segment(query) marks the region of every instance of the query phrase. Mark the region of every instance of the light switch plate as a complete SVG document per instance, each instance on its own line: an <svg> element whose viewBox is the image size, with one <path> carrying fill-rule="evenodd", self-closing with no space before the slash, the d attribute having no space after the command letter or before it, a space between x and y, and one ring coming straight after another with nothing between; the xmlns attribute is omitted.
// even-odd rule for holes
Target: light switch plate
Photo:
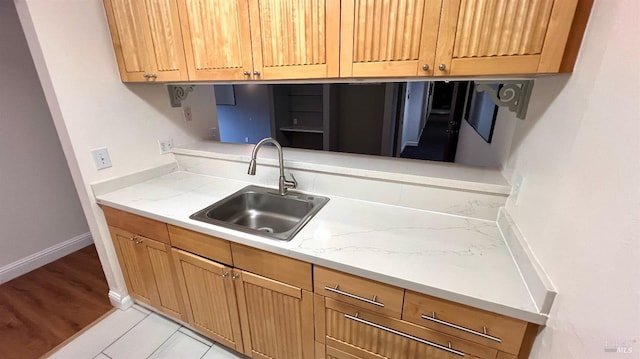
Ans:
<svg viewBox="0 0 640 359"><path fill-rule="evenodd" d="M97 169L99 170L107 168L112 167L112 165L108 151L109 150L106 147L100 148L92 150L91 153L95 163Z"/></svg>

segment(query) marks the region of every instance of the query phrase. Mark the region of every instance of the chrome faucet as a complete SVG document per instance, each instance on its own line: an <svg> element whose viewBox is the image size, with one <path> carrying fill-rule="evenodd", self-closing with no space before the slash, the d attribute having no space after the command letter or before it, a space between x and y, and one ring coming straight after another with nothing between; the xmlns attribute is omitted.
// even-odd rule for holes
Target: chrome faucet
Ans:
<svg viewBox="0 0 640 359"><path fill-rule="evenodd" d="M257 154L259 150L265 143L269 142L273 144L277 149L279 157L279 168L280 172L279 181L279 195L285 195L288 189L296 188L297 184L295 177L291 173L292 180L288 180L285 178L283 160L283 153L281 145L273 138L269 137L270 138L265 138L259 141L255 146L252 153L248 171L248 175L255 175L256 169L256 160Z"/></svg>

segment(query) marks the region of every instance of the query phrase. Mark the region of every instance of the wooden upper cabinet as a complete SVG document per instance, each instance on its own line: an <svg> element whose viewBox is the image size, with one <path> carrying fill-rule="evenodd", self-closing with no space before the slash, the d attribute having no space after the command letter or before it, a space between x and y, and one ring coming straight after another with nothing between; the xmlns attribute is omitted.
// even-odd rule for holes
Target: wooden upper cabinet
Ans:
<svg viewBox="0 0 640 359"><path fill-rule="evenodd" d="M391 0L387 1L369 0L342 0L341 27L340 77L376 77L429 76L433 75L433 68L442 0Z"/></svg>
<svg viewBox="0 0 640 359"><path fill-rule="evenodd" d="M552 73L559 71L576 6L578 0L447 0L442 2L442 11L437 48L435 76L510 74Z"/></svg>
<svg viewBox="0 0 640 359"><path fill-rule="evenodd" d="M254 66L254 79L275 79L318 78L339 77L340 20L340 0L249 0L251 25L252 47Z"/></svg>
<svg viewBox="0 0 640 359"><path fill-rule="evenodd" d="M179 9L185 50L190 80L249 80L253 71L251 51L251 38L249 24L249 13L246 0L179 0Z"/></svg>
<svg viewBox="0 0 640 359"><path fill-rule="evenodd" d="M122 81L128 82L179 81L188 79L176 0L104 0L106 12Z"/></svg>

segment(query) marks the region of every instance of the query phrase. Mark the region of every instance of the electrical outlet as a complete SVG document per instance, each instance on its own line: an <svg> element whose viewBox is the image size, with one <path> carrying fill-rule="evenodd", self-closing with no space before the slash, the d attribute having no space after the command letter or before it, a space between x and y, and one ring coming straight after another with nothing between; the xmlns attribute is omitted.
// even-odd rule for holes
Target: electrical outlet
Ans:
<svg viewBox="0 0 640 359"><path fill-rule="evenodd" d="M185 106L183 107L182 108L183 114L183 118L185 122L191 122L193 118L192 119L192 114L191 107L189 106Z"/></svg>
<svg viewBox="0 0 640 359"><path fill-rule="evenodd" d="M174 146L173 139L171 138L170 138L162 140L158 140L159 150L160 148L160 154L165 154L171 152Z"/></svg>
<svg viewBox="0 0 640 359"><path fill-rule="evenodd" d="M244 139L245 143L248 143L249 141L249 137L245 137Z"/></svg>
<svg viewBox="0 0 640 359"><path fill-rule="evenodd" d="M91 150L91 153L95 163L97 170L99 170L107 168L112 167L112 164L109 156L108 149L105 147L101 148L97 149Z"/></svg>

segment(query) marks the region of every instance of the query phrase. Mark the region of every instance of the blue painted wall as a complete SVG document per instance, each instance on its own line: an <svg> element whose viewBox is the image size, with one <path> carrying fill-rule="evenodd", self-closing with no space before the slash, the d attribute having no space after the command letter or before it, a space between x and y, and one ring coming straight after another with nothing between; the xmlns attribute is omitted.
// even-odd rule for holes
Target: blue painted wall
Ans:
<svg viewBox="0 0 640 359"><path fill-rule="evenodd" d="M217 105L218 120L220 132L220 142L249 143L255 144L262 138L271 136L271 129L270 120L271 112L269 98L269 85L247 84L249 85L233 85L236 105ZM245 137L248 137L248 142L245 142Z"/></svg>

